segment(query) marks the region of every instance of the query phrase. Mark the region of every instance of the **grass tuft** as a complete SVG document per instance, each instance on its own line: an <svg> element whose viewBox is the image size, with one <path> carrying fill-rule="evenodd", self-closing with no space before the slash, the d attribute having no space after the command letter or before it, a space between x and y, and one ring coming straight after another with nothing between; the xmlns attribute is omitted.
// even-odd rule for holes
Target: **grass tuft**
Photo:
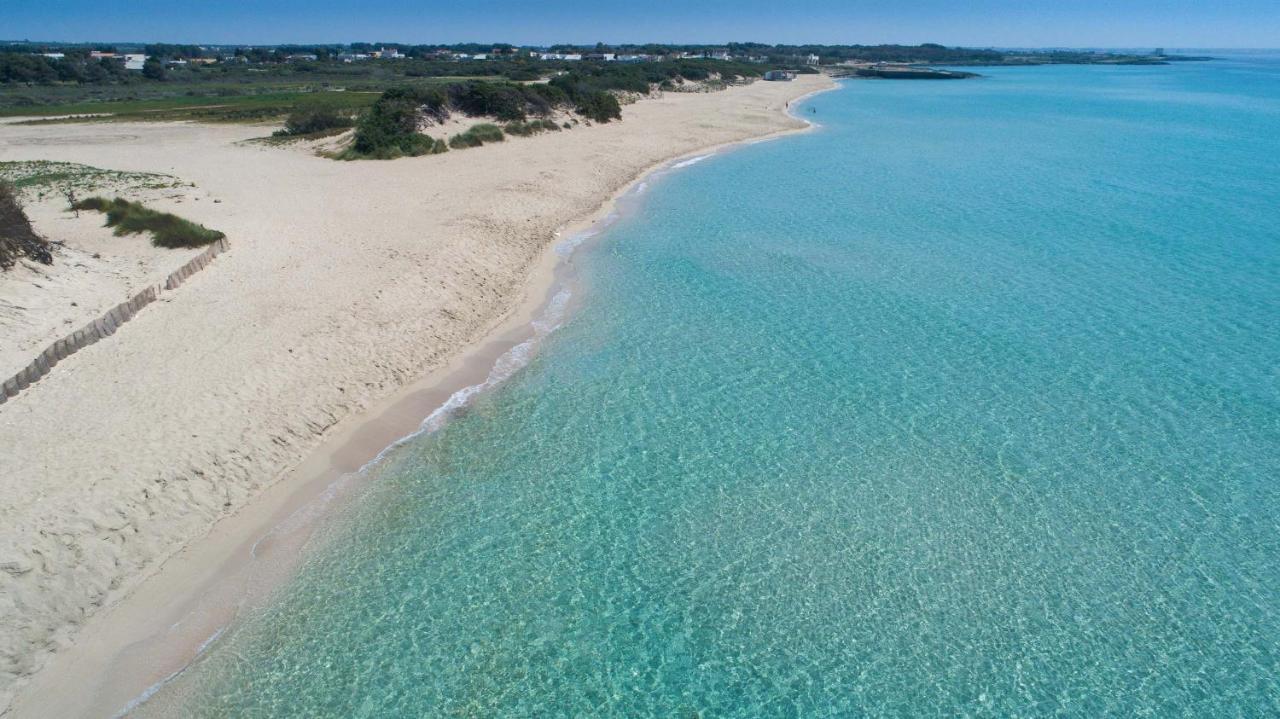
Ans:
<svg viewBox="0 0 1280 719"><path fill-rule="evenodd" d="M552 120L539 118L526 121L513 121L508 123L503 126L503 130L506 134L516 136L529 136L547 131L560 131L562 127Z"/></svg>
<svg viewBox="0 0 1280 719"><path fill-rule="evenodd" d="M225 238L224 233L211 229L177 216L149 209L140 203L132 202L119 198L111 200L101 197L92 197L75 202L70 208L76 210L92 210L105 213L107 217L106 226L115 228L114 233L119 236L149 232L153 235L153 245L168 248L190 248L204 246Z"/></svg>
<svg viewBox="0 0 1280 719"><path fill-rule="evenodd" d="M453 136L449 141L449 147L456 149L478 147L488 142L501 142L505 139L502 129L491 123L481 123L472 127L465 132Z"/></svg>

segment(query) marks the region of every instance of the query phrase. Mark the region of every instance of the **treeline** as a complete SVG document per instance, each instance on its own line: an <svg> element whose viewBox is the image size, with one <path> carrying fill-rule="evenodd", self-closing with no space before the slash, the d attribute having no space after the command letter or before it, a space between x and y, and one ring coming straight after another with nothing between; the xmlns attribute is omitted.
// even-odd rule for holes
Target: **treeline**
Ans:
<svg viewBox="0 0 1280 719"><path fill-rule="evenodd" d="M773 58L784 58L797 56L818 55L824 64L849 61L892 62L916 62L930 64L943 64L985 62L1000 62L1004 57L1004 53L988 49L982 49L951 47L930 43L912 46L892 44L870 45L765 45L753 43L730 43L727 47L731 53L738 54L764 55Z"/></svg>
<svg viewBox="0 0 1280 719"><path fill-rule="evenodd" d="M71 82L87 84L103 84L125 82L131 77L120 58L92 59L85 50L83 53L66 53L64 58L52 58L36 54L0 53L0 83L50 84L57 82Z"/></svg>
<svg viewBox="0 0 1280 719"><path fill-rule="evenodd" d="M653 86L668 88L680 80L701 81L716 77L730 82L738 78L752 78L761 76L766 68L749 63L689 59L632 64L610 63L568 63L566 73L551 81L605 91L614 90L647 94Z"/></svg>

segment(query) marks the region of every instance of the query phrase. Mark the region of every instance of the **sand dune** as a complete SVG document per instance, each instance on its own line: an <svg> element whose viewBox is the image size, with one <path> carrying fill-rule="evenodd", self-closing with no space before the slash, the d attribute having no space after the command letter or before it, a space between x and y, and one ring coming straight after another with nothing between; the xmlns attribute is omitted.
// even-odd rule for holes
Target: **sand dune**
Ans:
<svg viewBox="0 0 1280 719"><path fill-rule="evenodd" d="M206 534L217 521L241 510L341 424L485 336L520 301L530 269L564 224L596 211L614 192L653 164L710 146L801 126L780 111L787 100L831 84L824 76L803 76L794 83L758 83L713 94L671 94L624 107L624 122L526 138L464 151L389 162L334 162L301 151L240 142L267 133L260 127L170 124L6 126L0 129L0 160L45 159L77 162L110 169L165 173L195 183L210 201L183 203L181 214L227 233L232 249L182 287L143 311L115 335L61 362L50 376L0 407L0 711L25 679L74 640L78 629L101 608L121 599L179 549Z"/></svg>

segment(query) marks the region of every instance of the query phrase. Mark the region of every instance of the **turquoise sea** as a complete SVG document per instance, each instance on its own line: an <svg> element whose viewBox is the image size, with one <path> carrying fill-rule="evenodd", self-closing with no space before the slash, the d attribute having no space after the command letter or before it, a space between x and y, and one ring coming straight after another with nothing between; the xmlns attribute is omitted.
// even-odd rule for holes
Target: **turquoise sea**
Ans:
<svg viewBox="0 0 1280 719"><path fill-rule="evenodd" d="M1280 715L1280 54L1166 66L987 69L983 79L952 82L851 81L798 107L820 130L721 153L650 180L627 214L575 253L577 307L521 370L438 430L391 451L274 600L228 631L160 697L184 697L184 715L215 717L677 717L1064 716L1252 717Z"/></svg>

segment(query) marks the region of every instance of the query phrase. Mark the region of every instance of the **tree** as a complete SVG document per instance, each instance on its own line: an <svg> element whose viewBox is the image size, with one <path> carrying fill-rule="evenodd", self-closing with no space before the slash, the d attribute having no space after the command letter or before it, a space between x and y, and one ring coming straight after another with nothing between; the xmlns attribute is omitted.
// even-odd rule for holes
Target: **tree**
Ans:
<svg viewBox="0 0 1280 719"><path fill-rule="evenodd" d="M145 61L142 69L142 73L145 78L155 80L164 80L165 76L165 69L163 64L157 57L148 57Z"/></svg>

